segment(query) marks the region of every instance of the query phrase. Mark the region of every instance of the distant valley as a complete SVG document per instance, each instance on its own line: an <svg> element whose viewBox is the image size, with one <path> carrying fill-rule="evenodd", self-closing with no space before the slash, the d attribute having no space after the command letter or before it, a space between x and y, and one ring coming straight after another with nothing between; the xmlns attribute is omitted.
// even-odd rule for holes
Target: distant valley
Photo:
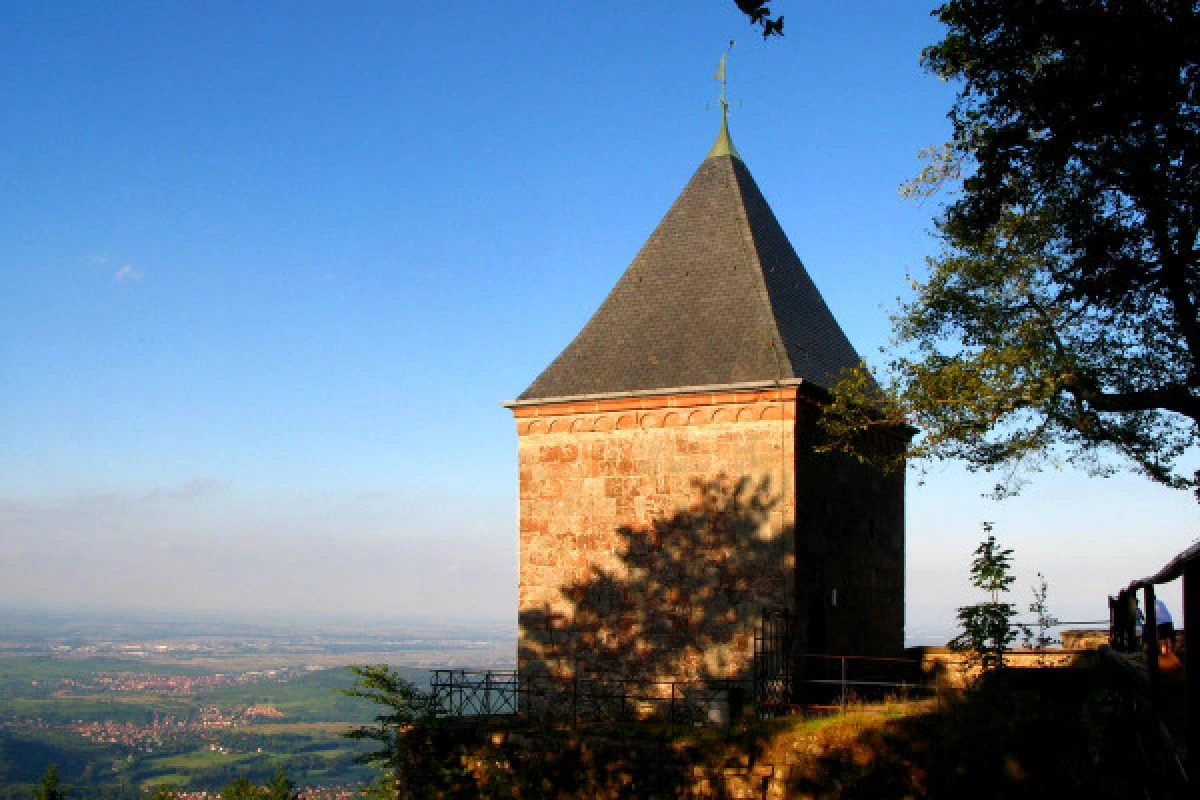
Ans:
<svg viewBox="0 0 1200 800"><path fill-rule="evenodd" d="M213 792L240 774L263 781L281 766L312 800L345 796L373 776L354 761L360 746L339 736L348 727L369 721L375 712L368 703L339 694L353 679L346 665L388 663L417 684L428 681L428 669L445 666L512 667L515 655L515 630L500 623L370 622L286 617L253 619L199 614L86 614L0 611L0 800L25 799L46 767L53 763L77 797L136 797L157 786L168 785L192 792Z"/></svg>

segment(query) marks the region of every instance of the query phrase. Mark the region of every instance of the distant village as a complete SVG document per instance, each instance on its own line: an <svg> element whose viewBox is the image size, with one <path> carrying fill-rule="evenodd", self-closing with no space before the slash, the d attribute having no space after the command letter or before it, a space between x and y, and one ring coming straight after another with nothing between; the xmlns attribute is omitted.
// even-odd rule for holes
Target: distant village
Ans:
<svg viewBox="0 0 1200 800"><path fill-rule="evenodd" d="M58 696L65 696L73 691L104 692L141 692L166 695L190 695L202 690L272 681L285 681L303 672L316 671L323 667L311 665L300 669L290 668L259 670L236 673L190 674L141 673L133 672L101 672L85 677L50 680L31 680L31 686L52 688Z"/></svg>

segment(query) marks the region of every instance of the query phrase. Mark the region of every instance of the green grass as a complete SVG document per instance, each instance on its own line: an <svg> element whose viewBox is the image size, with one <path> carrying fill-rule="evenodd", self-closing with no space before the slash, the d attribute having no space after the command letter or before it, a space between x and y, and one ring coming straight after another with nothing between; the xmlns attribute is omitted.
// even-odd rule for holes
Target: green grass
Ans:
<svg viewBox="0 0 1200 800"><path fill-rule="evenodd" d="M247 733L268 735L279 734L305 735L317 738L340 738L341 734L354 726L348 722L297 722L291 723L284 721L280 722L257 723L241 729Z"/></svg>
<svg viewBox="0 0 1200 800"><path fill-rule="evenodd" d="M359 700L339 694L338 689L350 688L353 676L345 668L309 673L285 683L269 682L218 688L195 694L194 699L197 703L217 705L222 708L255 705L270 705L285 714L288 721L351 721L356 722L369 720L372 714L368 705Z"/></svg>
<svg viewBox="0 0 1200 800"><path fill-rule="evenodd" d="M345 746L339 747L331 747L322 749L305 751L305 755L329 759L338 758L356 752L356 750Z"/></svg>
<svg viewBox="0 0 1200 800"><path fill-rule="evenodd" d="M0 712L7 716L21 718L40 718L53 723L63 724L79 720L90 722L108 721L145 723L150 721L156 713L161 714L185 715L197 708L193 703L181 698L133 694L128 695L69 694L59 697L33 698L0 698Z"/></svg>
<svg viewBox="0 0 1200 800"><path fill-rule="evenodd" d="M28 686L31 681L56 681L64 678L73 679L90 676L96 673L127 672L170 675L200 675L210 673L208 669L178 665L150 659L130 659L114 657L84 657L80 658L49 656L3 655L0 659L0 688L11 682Z"/></svg>
<svg viewBox="0 0 1200 800"><path fill-rule="evenodd" d="M205 749L199 749L188 753L152 759L155 769L166 769L195 770L216 765L224 765L241 763L255 758L260 754L238 753L222 753Z"/></svg>

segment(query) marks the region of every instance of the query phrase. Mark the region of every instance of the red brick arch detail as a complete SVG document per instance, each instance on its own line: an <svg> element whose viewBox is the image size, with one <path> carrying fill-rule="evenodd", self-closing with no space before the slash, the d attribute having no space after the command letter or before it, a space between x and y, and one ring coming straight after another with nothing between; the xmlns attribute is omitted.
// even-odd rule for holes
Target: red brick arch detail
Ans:
<svg viewBox="0 0 1200 800"><path fill-rule="evenodd" d="M812 410L794 403L795 395L781 392L733 393L692 396L629 398L550 405L543 409L517 410L517 433L523 435L603 432L646 428L691 426L715 423L792 420L810 415Z"/></svg>
<svg viewBox="0 0 1200 800"><path fill-rule="evenodd" d="M760 419L766 421L770 421L781 420L783 417L782 409L777 403L763 407Z"/></svg>

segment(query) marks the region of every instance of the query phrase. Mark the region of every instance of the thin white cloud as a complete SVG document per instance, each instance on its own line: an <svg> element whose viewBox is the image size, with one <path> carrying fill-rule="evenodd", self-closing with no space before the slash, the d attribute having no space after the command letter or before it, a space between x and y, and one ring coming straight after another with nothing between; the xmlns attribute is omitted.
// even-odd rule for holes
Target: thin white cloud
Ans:
<svg viewBox="0 0 1200 800"><path fill-rule="evenodd" d="M208 496L222 492L230 486L230 481L211 478L197 477L178 485L154 488L141 497L145 501L163 499L187 499Z"/></svg>
<svg viewBox="0 0 1200 800"><path fill-rule="evenodd" d="M116 281L121 282L129 280L136 281L140 281L145 277L143 272L140 271L128 264L124 264L115 272L113 276Z"/></svg>
<svg viewBox="0 0 1200 800"><path fill-rule="evenodd" d="M111 259L104 256L92 255L85 258L88 263L101 265L108 264Z"/></svg>

